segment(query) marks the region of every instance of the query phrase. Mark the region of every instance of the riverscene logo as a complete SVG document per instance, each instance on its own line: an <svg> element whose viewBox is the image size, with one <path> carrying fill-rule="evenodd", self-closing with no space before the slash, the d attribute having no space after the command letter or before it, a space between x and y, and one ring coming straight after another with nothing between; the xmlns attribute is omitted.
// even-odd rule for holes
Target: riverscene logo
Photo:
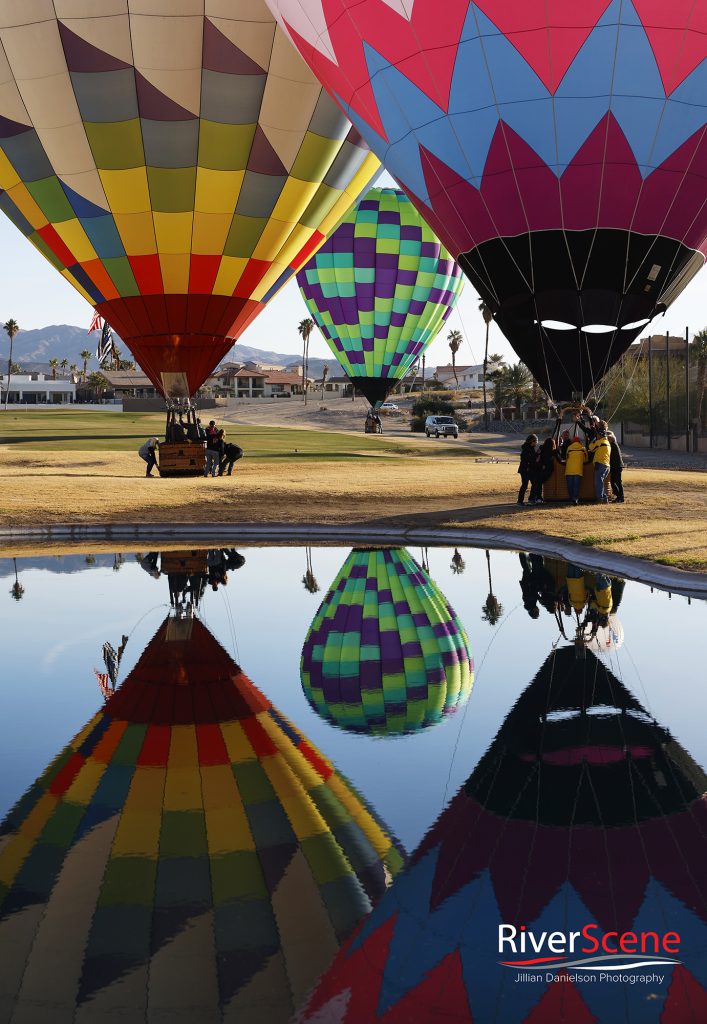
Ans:
<svg viewBox="0 0 707 1024"><path fill-rule="evenodd" d="M518 927L508 924L498 925L498 953L508 958L499 961L502 966L529 971L542 971L572 968L591 971L616 972L655 966L669 967L682 962L675 957L680 951L680 935L676 932L602 932L597 923L591 922L576 931L547 931L535 932L522 925Z"/></svg>

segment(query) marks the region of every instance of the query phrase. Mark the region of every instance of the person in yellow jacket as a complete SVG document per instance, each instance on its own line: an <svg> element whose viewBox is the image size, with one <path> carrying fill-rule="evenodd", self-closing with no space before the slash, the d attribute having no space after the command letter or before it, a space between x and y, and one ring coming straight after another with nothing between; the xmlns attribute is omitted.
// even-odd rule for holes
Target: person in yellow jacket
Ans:
<svg viewBox="0 0 707 1024"><path fill-rule="evenodd" d="M569 498L574 505L578 505L584 466L587 461L587 451L576 433L567 447L565 471L566 483Z"/></svg>
<svg viewBox="0 0 707 1024"><path fill-rule="evenodd" d="M595 440L590 443L589 448L590 459L594 466L594 477L595 497L598 502L608 503L608 498L605 492L605 482L610 470L611 447L604 431L600 430Z"/></svg>

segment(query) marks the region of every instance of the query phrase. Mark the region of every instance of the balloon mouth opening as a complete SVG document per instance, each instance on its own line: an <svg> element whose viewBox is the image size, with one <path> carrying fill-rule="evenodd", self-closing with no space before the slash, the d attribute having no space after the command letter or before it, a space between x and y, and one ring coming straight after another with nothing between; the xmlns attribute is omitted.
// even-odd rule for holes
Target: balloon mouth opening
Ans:
<svg viewBox="0 0 707 1024"><path fill-rule="evenodd" d="M585 334L606 334L613 333L619 330L627 331L632 330L639 330L650 323L650 317L646 317L623 325L599 324L601 323L577 325L563 321L548 319L540 321L534 320L534 322L546 330L559 331L578 331Z"/></svg>

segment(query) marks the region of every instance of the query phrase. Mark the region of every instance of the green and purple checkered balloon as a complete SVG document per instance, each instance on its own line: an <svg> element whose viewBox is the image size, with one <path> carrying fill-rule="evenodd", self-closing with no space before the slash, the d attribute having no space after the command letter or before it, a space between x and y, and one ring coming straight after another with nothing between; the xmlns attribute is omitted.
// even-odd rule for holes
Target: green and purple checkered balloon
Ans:
<svg viewBox="0 0 707 1024"><path fill-rule="evenodd" d="M382 401L398 381L402 379L438 333L450 313L464 284L461 270L403 192L389 188L371 188L296 277L308 308L344 371L373 405Z"/></svg>
<svg viewBox="0 0 707 1024"><path fill-rule="evenodd" d="M301 661L301 679L306 698L320 716L349 731L385 735L406 734L437 723L467 701L473 686L474 668L467 633L437 586L404 548L389 550L352 550L319 608L305 641Z"/></svg>

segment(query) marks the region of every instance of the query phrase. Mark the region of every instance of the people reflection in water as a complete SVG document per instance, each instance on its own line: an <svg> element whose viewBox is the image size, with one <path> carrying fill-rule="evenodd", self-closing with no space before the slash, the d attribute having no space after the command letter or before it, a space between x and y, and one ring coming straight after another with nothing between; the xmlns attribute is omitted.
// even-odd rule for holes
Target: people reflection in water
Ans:
<svg viewBox="0 0 707 1024"><path fill-rule="evenodd" d="M177 613L190 616L198 606L208 586L214 591L228 583L228 572L242 568L246 558L233 548L225 548L187 551L166 552L160 556L160 552L150 552L140 560L140 565L152 578L159 579L163 574L168 576L170 603Z"/></svg>
<svg viewBox="0 0 707 1024"><path fill-rule="evenodd" d="M565 561L521 552L519 556L522 572L520 583L523 605L531 618L537 619L540 614L539 605L555 618L562 638L573 639L578 646L597 641L600 631L604 631L600 639L604 648L616 643L619 624L615 617L624 589L625 581L602 573L592 573Z"/></svg>
<svg viewBox="0 0 707 1024"><path fill-rule="evenodd" d="M591 649L579 659L571 644L553 651L506 717L497 735L466 782L412 854L409 865L319 983L298 1021L310 1023L336 1020L338 1024L471 1022L485 1024L694 1024L707 1020L707 775L675 737L659 724Z"/></svg>
<svg viewBox="0 0 707 1024"><path fill-rule="evenodd" d="M11 1022L217 1022L287 1024L343 942L383 894L403 863L402 850L362 797L307 738L268 701L197 617L179 618L172 612L160 627L130 673L93 718L23 796L0 825L0 1020Z"/></svg>

